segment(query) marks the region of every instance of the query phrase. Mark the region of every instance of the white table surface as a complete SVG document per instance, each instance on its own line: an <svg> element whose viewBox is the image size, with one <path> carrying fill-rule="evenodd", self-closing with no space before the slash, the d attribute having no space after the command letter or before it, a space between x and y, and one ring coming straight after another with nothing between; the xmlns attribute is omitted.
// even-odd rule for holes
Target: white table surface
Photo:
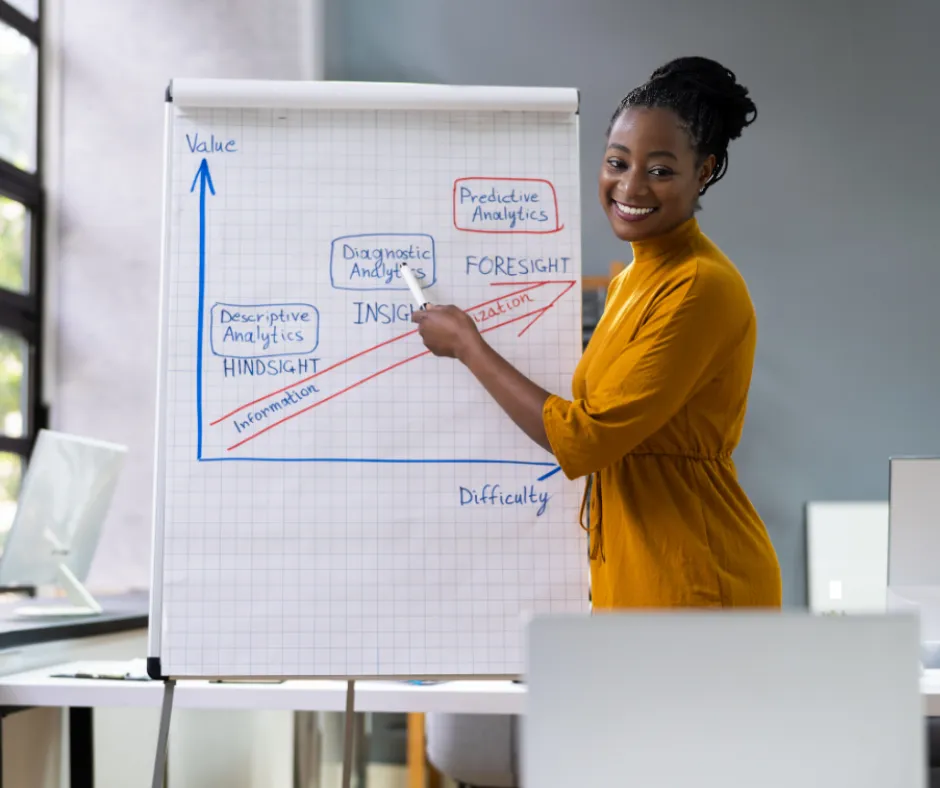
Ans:
<svg viewBox="0 0 940 788"><path fill-rule="evenodd" d="M940 670L928 670L923 673L921 681L921 687L924 704L924 712L926 716L935 716L940 717Z"/></svg>
<svg viewBox="0 0 940 788"><path fill-rule="evenodd" d="M156 681L56 678L51 674L93 672L109 665L118 666L128 663L79 663L75 662L0 677L0 706L63 707L160 707L163 695L163 683ZM355 710L359 712L434 712L480 714L520 714L524 712L525 690L523 685L501 680L459 680L427 685L414 685L403 681L356 681ZM176 682L173 708L229 710L345 711L347 682L332 680L301 680L278 683L218 683L185 680Z"/></svg>
<svg viewBox="0 0 940 788"><path fill-rule="evenodd" d="M358 712L502 714L523 714L525 710L525 685L499 680L457 680L422 686L392 681L361 681L356 683L355 708ZM69 663L0 677L0 706L71 707L160 707L164 685L155 681L52 678L55 673L86 672L93 668L127 663ZM318 680L299 680L280 683L217 683L187 680L177 682L173 708L233 710L345 711L346 683L342 681ZM925 716L940 716L940 670L925 671L921 682Z"/></svg>

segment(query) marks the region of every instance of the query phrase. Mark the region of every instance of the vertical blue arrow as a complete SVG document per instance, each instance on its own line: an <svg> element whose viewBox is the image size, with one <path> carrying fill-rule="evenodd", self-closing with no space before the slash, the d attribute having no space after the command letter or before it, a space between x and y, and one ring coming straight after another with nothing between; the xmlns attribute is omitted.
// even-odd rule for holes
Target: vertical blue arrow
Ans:
<svg viewBox="0 0 940 788"><path fill-rule="evenodd" d="M196 383L197 407L197 460L202 460L202 442L203 426L202 403L203 348L204 340L204 311L205 289L206 251L206 196L207 188L215 196L215 190L211 177L207 160L203 157L191 187L191 194L199 185L199 269L198 302L197 357Z"/></svg>

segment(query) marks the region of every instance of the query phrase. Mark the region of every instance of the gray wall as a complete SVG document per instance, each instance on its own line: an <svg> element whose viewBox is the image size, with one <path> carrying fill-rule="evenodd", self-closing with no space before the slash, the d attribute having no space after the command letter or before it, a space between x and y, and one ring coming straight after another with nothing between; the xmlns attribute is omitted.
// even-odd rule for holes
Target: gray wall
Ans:
<svg viewBox="0 0 940 788"><path fill-rule="evenodd" d="M54 44L60 60L51 75L57 123L48 136L54 168L50 184L50 209L56 221L50 237L49 282L51 355L50 396L54 428L127 444L129 455L89 578L90 588L106 590L149 586L158 298L165 89L173 76L290 79L301 77L310 35L303 36L300 27L308 18L301 0L204 0L198 3L170 0L90 0L77 4L64 1L53 5Z"/></svg>
<svg viewBox="0 0 940 788"><path fill-rule="evenodd" d="M759 119L732 148L728 177L705 198L701 224L741 268L750 286L760 321L758 354L744 439L736 457L742 481L769 527L782 564L786 603L805 603L803 505L807 500L887 499L887 460L891 454L940 453L940 309L940 267L934 239L940 201L940 158L937 154L939 68L931 37L940 29L940 5L934 0L901 0L893 5L858 0L775 0L771 3L686 0L569 0L476 0L460 3L431 0L326 0L326 76L333 79L574 86L581 89L584 272L604 272L610 260L630 260L630 251L614 238L596 202L596 179L607 121L619 98L665 60L687 53L721 59L750 87L760 110Z"/></svg>

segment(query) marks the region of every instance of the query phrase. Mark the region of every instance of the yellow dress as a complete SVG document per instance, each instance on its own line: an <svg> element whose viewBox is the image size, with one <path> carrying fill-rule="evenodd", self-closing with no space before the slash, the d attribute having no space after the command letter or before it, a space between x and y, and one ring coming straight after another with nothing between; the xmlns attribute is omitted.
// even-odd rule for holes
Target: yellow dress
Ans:
<svg viewBox="0 0 940 788"><path fill-rule="evenodd" d="M604 313L574 375L571 401L552 394L544 405L543 421L556 458L568 478L589 477L592 600L594 608L781 606L781 579L777 556L762 521L739 484L731 455L742 433L756 341L756 319L746 284L730 260L702 233L694 217L664 236L633 244L634 262L611 282Z"/></svg>

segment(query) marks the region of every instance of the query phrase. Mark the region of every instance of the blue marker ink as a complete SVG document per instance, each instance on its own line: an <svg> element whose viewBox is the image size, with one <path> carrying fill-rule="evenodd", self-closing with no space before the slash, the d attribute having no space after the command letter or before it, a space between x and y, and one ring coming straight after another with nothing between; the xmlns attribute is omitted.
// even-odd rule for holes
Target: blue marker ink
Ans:
<svg viewBox="0 0 940 788"><path fill-rule="evenodd" d="M545 274L564 273L568 272L569 257L560 257L532 258L497 255L480 256L474 255L467 255L465 259L465 274L477 273L486 276L490 276L510 278L532 273Z"/></svg>
<svg viewBox="0 0 940 788"><path fill-rule="evenodd" d="M538 505L536 515L540 517L545 511L551 496L547 491L538 492L534 485L527 485L518 490L503 490L500 484L484 484L479 490L460 486L459 491L459 498L460 506L498 506L505 507L525 505Z"/></svg>
<svg viewBox="0 0 940 788"><path fill-rule="evenodd" d="M202 383L204 330L205 316L204 312L206 265L206 193L207 187L214 196L215 190L210 174L207 160L203 157L191 187L193 193L198 182L200 189L199 216L199 256L197 333L196 386L197 424L197 461L202 459L203 421L202 416Z"/></svg>
<svg viewBox="0 0 940 788"><path fill-rule="evenodd" d="M433 285L436 279L435 241L431 235L417 233L374 233L344 236L334 239L331 245L330 268L331 284L335 289L348 290L391 290L408 291L408 286L399 269L400 263L407 263L418 280L425 287Z"/></svg>
<svg viewBox="0 0 940 788"><path fill-rule="evenodd" d="M204 139L200 140L199 134L197 132L192 139L188 133L186 134L186 141L191 153L230 153L237 152L236 142L233 138L226 141L216 140L214 134L210 135L208 142Z"/></svg>
<svg viewBox="0 0 940 788"><path fill-rule="evenodd" d="M211 310L211 324L210 345L213 355L231 358L258 358L310 354L317 348L319 340L319 312L313 305L302 303L287 303L252 305L240 305L225 303L215 303Z"/></svg>

